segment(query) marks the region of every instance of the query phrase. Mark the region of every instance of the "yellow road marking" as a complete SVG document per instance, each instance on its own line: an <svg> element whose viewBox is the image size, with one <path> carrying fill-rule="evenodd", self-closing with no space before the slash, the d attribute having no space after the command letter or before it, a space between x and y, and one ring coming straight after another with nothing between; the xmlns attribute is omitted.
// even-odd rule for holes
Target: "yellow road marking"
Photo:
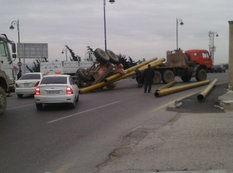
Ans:
<svg viewBox="0 0 233 173"><path fill-rule="evenodd" d="M65 171L66 171L72 167L74 163L73 162L69 162L71 163L68 163L64 165L54 172L57 173L65 173Z"/></svg>
<svg viewBox="0 0 233 173"><path fill-rule="evenodd" d="M181 100L187 97L191 96L200 92L202 90L197 90L199 91L196 91L190 94L188 94L177 99L171 101L165 104L158 107L157 107L150 112L155 112L168 106L175 103L175 101Z"/></svg>

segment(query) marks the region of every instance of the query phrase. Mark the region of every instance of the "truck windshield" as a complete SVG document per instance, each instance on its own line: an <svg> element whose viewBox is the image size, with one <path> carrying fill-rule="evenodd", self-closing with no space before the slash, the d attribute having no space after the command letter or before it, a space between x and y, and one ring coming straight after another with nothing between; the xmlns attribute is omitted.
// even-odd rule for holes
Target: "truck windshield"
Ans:
<svg viewBox="0 0 233 173"><path fill-rule="evenodd" d="M4 43L3 41L0 41L0 56L7 56L7 53L5 48Z"/></svg>
<svg viewBox="0 0 233 173"><path fill-rule="evenodd" d="M209 57L208 53L204 52L202 54L203 58L209 58Z"/></svg>
<svg viewBox="0 0 233 173"><path fill-rule="evenodd" d="M41 82L41 84L67 84L67 77L57 76L53 76L51 77L44 77Z"/></svg>

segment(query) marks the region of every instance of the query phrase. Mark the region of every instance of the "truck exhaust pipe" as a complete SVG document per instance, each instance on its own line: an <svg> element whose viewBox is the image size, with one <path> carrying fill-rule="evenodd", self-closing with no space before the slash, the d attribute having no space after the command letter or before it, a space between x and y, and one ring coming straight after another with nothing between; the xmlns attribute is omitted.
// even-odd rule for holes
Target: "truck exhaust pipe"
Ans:
<svg viewBox="0 0 233 173"><path fill-rule="evenodd" d="M185 90L196 87L208 84L210 81L208 80L204 80L206 81L201 81L192 83L179 86L172 87L170 88L166 88L161 90L157 90L154 95L157 97L158 97L174 93Z"/></svg>
<svg viewBox="0 0 233 173"><path fill-rule="evenodd" d="M203 90L200 94L199 93L197 97L198 101L203 101L209 93L213 88L218 80L219 79L215 79Z"/></svg>

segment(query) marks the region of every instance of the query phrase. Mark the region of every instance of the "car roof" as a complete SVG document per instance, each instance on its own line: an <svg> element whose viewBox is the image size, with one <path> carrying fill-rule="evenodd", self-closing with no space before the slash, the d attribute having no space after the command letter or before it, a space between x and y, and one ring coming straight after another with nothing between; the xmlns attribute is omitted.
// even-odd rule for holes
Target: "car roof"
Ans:
<svg viewBox="0 0 233 173"><path fill-rule="evenodd" d="M41 74L42 76L42 73L38 72L32 72L28 73L24 73L23 75L30 74Z"/></svg>
<svg viewBox="0 0 233 173"><path fill-rule="evenodd" d="M69 77L71 75L62 75L58 74L60 75L47 75L43 77Z"/></svg>

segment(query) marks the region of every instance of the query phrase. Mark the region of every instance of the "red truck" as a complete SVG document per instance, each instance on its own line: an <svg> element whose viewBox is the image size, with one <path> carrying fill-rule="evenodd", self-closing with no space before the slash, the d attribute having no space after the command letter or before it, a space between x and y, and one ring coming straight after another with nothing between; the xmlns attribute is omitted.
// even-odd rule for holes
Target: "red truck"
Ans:
<svg viewBox="0 0 233 173"><path fill-rule="evenodd" d="M186 82L190 81L192 77L194 77L199 81L206 80L207 76L207 72L210 71L213 65L212 63L212 59L208 51L203 49L198 49L186 50L184 53L183 51L179 49L180 50L168 51L167 52L167 61L163 64L159 66L154 69L155 73L154 79L154 83L160 83L162 79L163 83L168 83L174 80L175 76L179 76L185 82Z"/></svg>

